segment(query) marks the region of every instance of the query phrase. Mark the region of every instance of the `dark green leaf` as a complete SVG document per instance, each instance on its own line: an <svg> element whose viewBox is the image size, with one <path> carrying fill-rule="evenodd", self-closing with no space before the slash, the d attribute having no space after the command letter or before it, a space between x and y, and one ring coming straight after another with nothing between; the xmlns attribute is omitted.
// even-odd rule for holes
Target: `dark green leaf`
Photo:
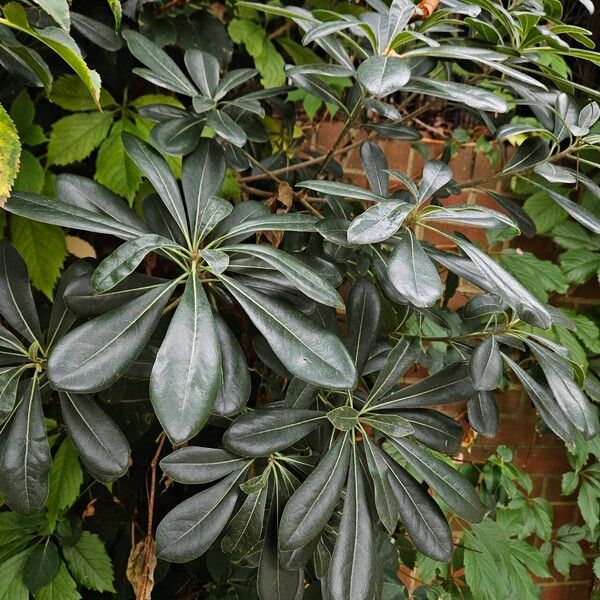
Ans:
<svg viewBox="0 0 600 600"><path fill-rule="evenodd" d="M518 281L502 268L487 254L461 238L455 237L455 241L461 250L468 256L484 278L484 289L492 291L498 295L514 308L522 319L527 322L544 329L550 326L551 318L546 308L522 285Z"/></svg>
<svg viewBox="0 0 600 600"><path fill-rule="evenodd" d="M150 380L150 396L156 415L172 443L178 445L193 437L203 426L211 412L218 393L222 377L221 364L221 353L211 306L198 276L194 273L188 277L186 285L155 361Z"/></svg>
<svg viewBox="0 0 600 600"><path fill-rule="evenodd" d="M6 504L17 513L25 515L33 515L42 509L48 494L48 475L51 463L51 458L37 376L24 384L18 406L12 420L1 460L0 477L0 491Z"/></svg>
<svg viewBox="0 0 600 600"><path fill-rule="evenodd" d="M237 147L243 147L247 141L247 136L244 130L230 115L223 111L213 110L207 113L207 125L217 134Z"/></svg>
<svg viewBox="0 0 600 600"><path fill-rule="evenodd" d="M122 33L124 38L127 42L130 52L139 60L150 69L150 74L154 73L158 74L163 82L158 84L172 90L190 96L194 96L198 93L195 88L176 64L161 48L144 36L133 30L128 30ZM150 81L157 82L154 77Z"/></svg>
<svg viewBox="0 0 600 600"><path fill-rule="evenodd" d="M390 469L389 480L397 501L399 513L407 533L419 551L432 559L443 562L450 562L452 557L453 545L452 533L440 507L422 486L390 457L383 455Z"/></svg>
<svg viewBox="0 0 600 600"><path fill-rule="evenodd" d="M260 600L302 600L304 579L302 569L287 570L282 567L279 553L277 547L279 511L279 498L274 497L271 504L258 570L258 578L257 587Z"/></svg>
<svg viewBox="0 0 600 600"><path fill-rule="evenodd" d="M361 63L357 70L357 79L370 93L379 98L387 96L403 88L409 81L411 72L407 60L399 57L385 56L375 56L369 58Z"/></svg>
<svg viewBox="0 0 600 600"><path fill-rule="evenodd" d="M389 200L376 203L353 220L347 232L347 238L349 243L354 244L368 244L385 241L397 232L406 217L414 207L408 203L397 200Z"/></svg>
<svg viewBox="0 0 600 600"><path fill-rule="evenodd" d="M338 389L353 388L356 381L356 370L348 353L339 339L335 334L320 327L309 318L280 301L253 290L228 277L221 275L221 279L225 284L228 290L242 306L254 324L264 336L278 357L289 371L295 375L312 383Z"/></svg>
<svg viewBox="0 0 600 600"><path fill-rule="evenodd" d="M202 213L210 197L218 193L224 180L226 169L225 156L220 146L213 140L206 138L201 138L198 144L198 148L190 155L184 158L182 168L182 187L193 240L197 240L200 232L200 222Z"/></svg>
<svg viewBox="0 0 600 600"><path fill-rule="evenodd" d="M425 409L411 411L407 410L399 411L399 415L406 420L413 429L412 436L421 443L435 450L446 454L453 455L459 450L462 440L464 434L463 427L453 419L442 413L433 410Z"/></svg>
<svg viewBox="0 0 600 600"><path fill-rule="evenodd" d="M368 412L365 416L361 416L361 420L390 437L404 437L413 434L414 429L411 423L403 416L395 414L380 414Z"/></svg>
<svg viewBox="0 0 600 600"><path fill-rule="evenodd" d="M165 474L177 482L187 484L197 484L208 483L222 478L235 471L239 471L248 461L222 449L206 448L194 446L189 446L177 450L161 460L160 465Z"/></svg>
<svg viewBox="0 0 600 600"><path fill-rule="evenodd" d="M352 406L344 405L329 411L326 416L332 425L337 429L341 431L349 431L358 425L359 412L354 408Z"/></svg>
<svg viewBox="0 0 600 600"><path fill-rule="evenodd" d="M14 407L21 376L25 370L23 366L19 365L20 366L0 368L0 423L3 423L11 413Z"/></svg>
<svg viewBox="0 0 600 600"><path fill-rule="evenodd" d="M1 239L0 244L0 314L10 325L29 341L42 341L41 327L29 284L29 279L26 265L21 256L9 242Z"/></svg>
<svg viewBox="0 0 600 600"><path fill-rule="evenodd" d="M60 558L56 546L49 538L37 544L28 557L23 570L23 580L30 592L35 594L39 589L47 585L55 576L58 571L60 564Z"/></svg>
<svg viewBox="0 0 600 600"><path fill-rule="evenodd" d="M323 424L325 417L325 413L318 411L295 409L271 408L265 408L246 413L236 418L223 436L223 444L227 449L244 456L266 456L274 452L285 449L303 438L317 427Z"/></svg>
<svg viewBox="0 0 600 600"><path fill-rule="evenodd" d="M50 356L47 363L49 380L56 389L82 393L98 391L107 387L125 373L146 345L176 284L169 282L145 292L142 296L126 303L82 325L69 333L58 342Z"/></svg>
<svg viewBox="0 0 600 600"><path fill-rule="evenodd" d="M167 119L157 124L151 131L151 138L153 143L162 151L171 155L185 155L193 152L196 148L205 124L204 119L194 116L186 116Z"/></svg>
<svg viewBox="0 0 600 600"><path fill-rule="evenodd" d="M340 308L344 307L343 300L331 284L312 268L293 256L270 246L251 244L240 244L221 249L225 251L255 257L265 262L280 272L296 287L307 296L325 305Z"/></svg>
<svg viewBox="0 0 600 600"><path fill-rule="evenodd" d="M351 289L348 297L347 316L347 337L346 344L359 374L361 374L378 335L381 312L381 300L376 286L366 276L356 280Z"/></svg>
<svg viewBox="0 0 600 600"><path fill-rule="evenodd" d="M126 438L113 421L96 403L90 396L78 395L60 391L59 395L62 415L69 434L82 462L93 474L101 476L103 481L114 481L125 474L129 465L130 452L129 445Z"/></svg>
<svg viewBox="0 0 600 600"><path fill-rule="evenodd" d="M166 515L158 526L156 534L156 554L159 559L166 560L170 562L188 562L203 554L217 538L229 520L234 510L239 493L238 483L242 472L234 472L218 483L184 501Z"/></svg>
<svg viewBox="0 0 600 600"><path fill-rule="evenodd" d="M446 463L436 458L428 451L399 437L390 441L396 449L436 492L452 511L465 520L472 522L479 522L483 518L484 508L479 500L477 493L468 480L454 468Z"/></svg>
<svg viewBox="0 0 600 600"><path fill-rule="evenodd" d="M411 230L405 228L399 235L399 240L391 256L388 267L388 276L394 287L409 301L416 306L422 308L432 306L442 296L443 288L441 280L436 267L424 251L418 240L414 236Z"/></svg>
<svg viewBox="0 0 600 600"><path fill-rule="evenodd" d="M499 422L498 406L494 397L490 392L485 391L481 391L467 401L468 417L469 423L474 430L485 437L492 438L497 435Z"/></svg>
<svg viewBox="0 0 600 600"><path fill-rule="evenodd" d="M92 277L92 289L95 294L101 294L112 289L135 270L148 253L161 249L176 249L180 247L177 243L156 234L148 234L122 244L111 254L98 265Z"/></svg>
<svg viewBox="0 0 600 600"><path fill-rule="evenodd" d="M221 354L222 378L216 400L212 411L220 415L229 415L236 414L248 401L251 391L251 382L246 361L242 347L225 322L218 314L213 314Z"/></svg>
<svg viewBox="0 0 600 600"><path fill-rule="evenodd" d="M319 462L313 471L294 493L286 505L282 515L279 530L279 549L284 550L294 550L302 547L310 542L319 535L329 520L339 501L340 495L345 482L350 458L350 443L346 434L341 434Z"/></svg>
<svg viewBox="0 0 600 600"><path fill-rule="evenodd" d="M449 166L441 161L433 160L428 160L425 164L419 188L419 194L418 201L420 203L432 196L452 180L452 172Z"/></svg>
<svg viewBox="0 0 600 600"><path fill-rule="evenodd" d="M374 404L375 410L388 409L418 408L440 404L446 404L465 400L476 394L468 373L468 368L466 363L453 364L418 382L386 396Z"/></svg>
<svg viewBox="0 0 600 600"><path fill-rule="evenodd" d="M209 98L213 98L218 86L220 67L218 59L213 55L194 48L185 51L184 60L189 73L194 82L202 93Z"/></svg>
<svg viewBox="0 0 600 600"><path fill-rule="evenodd" d="M368 401L375 402L395 386L411 365L417 361L421 352L421 347L419 338L401 338L389 354L383 366L380 371L368 397Z"/></svg>
<svg viewBox="0 0 600 600"><path fill-rule="evenodd" d="M260 541L263 528L263 523L269 486L264 486L261 490L248 495L240 508L230 521L226 536L221 540L221 551L231 554L231 559L237 562L250 554ZM273 545L276 550L276 537Z"/></svg>
<svg viewBox="0 0 600 600"><path fill-rule="evenodd" d="M379 517L382 523L390 535L394 534L399 518L398 505L388 477L389 469L380 448L373 443L367 435L364 439L364 450L367 466L373 485L376 510Z"/></svg>
<svg viewBox="0 0 600 600"><path fill-rule="evenodd" d="M502 359L499 346L494 335L490 335L484 339L484 341L477 345L469 361L469 373L475 389L482 391L496 389L500 383L503 371Z"/></svg>
<svg viewBox="0 0 600 600"><path fill-rule="evenodd" d="M122 135L123 145L128 155L148 179L175 220L180 230L188 237L188 224L184 205L177 182L168 164L161 155L148 144L139 138L125 131Z"/></svg>
<svg viewBox="0 0 600 600"><path fill-rule="evenodd" d="M74 280L68 283L65 293L65 300L68 310L75 315L86 317L94 317L100 315L142 295L149 290L165 283L165 280L149 276L142 273L132 273L108 292L100 295L94 294L92 287L92 276L94 269L94 265L90 263L90 268Z"/></svg>
<svg viewBox="0 0 600 600"><path fill-rule="evenodd" d="M388 168L388 163L384 153L380 146L374 142L370 141L364 141L360 147L360 154L361 162L371 188L373 192L383 197L388 197L389 183L389 177L386 172Z"/></svg>
<svg viewBox="0 0 600 600"><path fill-rule="evenodd" d="M364 475L359 463L355 448L353 447L342 514L337 537L330 563L327 582L331 597L358 600L369 600L372 596L375 569L374 533L368 505Z"/></svg>
<svg viewBox="0 0 600 600"><path fill-rule="evenodd" d="M545 141L539 137L528 137L518 148L514 154L507 162L503 169L503 173L511 173L523 171L531 169L537 164L546 160L549 154L549 150Z"/></svg>
<svg viewBox="0 0 600 600"><path fill-rule="evenodd" d="M310 407L313 403L317 395L320 388L305 381L297 377L293 377L289 383L286 393L283 406L286 408L302 409Z"/></svg>

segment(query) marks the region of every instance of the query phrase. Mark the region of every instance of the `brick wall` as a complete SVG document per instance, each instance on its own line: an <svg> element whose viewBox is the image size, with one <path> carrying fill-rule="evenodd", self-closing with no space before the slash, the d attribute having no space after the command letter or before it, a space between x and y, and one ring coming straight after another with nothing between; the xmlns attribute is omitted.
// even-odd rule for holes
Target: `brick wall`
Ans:
<svg viewBox="0 0 600 600"><path fill-rule="evenodd" d="M497 394L501 420L498 434L493 440L476 435L473 444L457 458L474 462L485 460L499 444L505 444L513 450L517 466L530 474L533 482L533 495L545 497L552 505L554 517L553 529L567 523L579 523L580 518L575 496L565 497L561 495L561 474L570 469L562 441L554 435L541 435L536 431L537 413L519 384L512 383L507 391ZM594 579L590 564L572 567L570 579L553 571L554 580L540 580L542 600L583 600L590 597ZM466 144L450 162L456 180L460 183L489 177L497 173L498 165L494 166L482 153L475 151L474 144ZM408 143L384 139L377 140L386 154L390 168L402 170L415 179L420 176L425 158ZM562 306L578 310L598 301L598 283L593 283L573 289L568 297L561 297L557 303ZM522 236L509 243L514 247L532 252L542 259L555 259L559 250L545 238L526 238ZM341 129L341 123L333 122L320 124L314 131L311 145L313 150L324 152L331 148ZM354 149L346 156L337 157L343 166L346 176L358 185L368 186L360 161L358 149ZM446 200L444 204L477 204L500 210L499 206L482 191L465 191L460 196ZM452 309L462 306L470 296L480 291L462 279L451 302ZM450 247L447 239L427 231L416 231L419 237L446 249ZM423 140L428 149L430 158L438 158L443 148L443 140ZM486 246L486 238L483 229L460 228L470 238ZM468 427L465 405L458 404L445 411L457 417ZM501 190L501 182L489 184L496 190ZM408 374L407 383L415 380L416 373ZM449 225L448 231L457 230L456 225ZM408 588L415 583L407 579ZM358 141L363 132L351 141Z"/></svg>

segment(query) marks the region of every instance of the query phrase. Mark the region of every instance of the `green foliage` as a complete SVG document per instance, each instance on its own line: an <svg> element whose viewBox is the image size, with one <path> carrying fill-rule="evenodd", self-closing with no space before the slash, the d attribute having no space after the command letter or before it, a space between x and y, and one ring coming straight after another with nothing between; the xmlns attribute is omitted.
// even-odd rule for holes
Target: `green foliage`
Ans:
<svg viewBox="0 0 600 600"><path fill-rule="evenodd" d="M123 570L139 595L148 598L154 586L213 597L377 599L408 596L396 575L399 560L427 579L413 597L480 598L537 598L534 576L547 579L550 559L562 574L584 561L580 541L599 542L598 412L597 313L560 311L554 300L598 273L600 217L597 207L598 92L572 78L571 59L599 64L589 31L564 22L559 2L501 4L479 0L441 3L433 13L409 0L352 5L291 7L244 2L204 10L188 3L109 2L94 7L57 0L37 0L38 10L17 2L4 3L0 20L0 63L14 78L1 95L5 160L0 196L8 198L2 218L11 239L0 248L0 435L0 493L11 512L0 512L0 571L4 597L80 598L92 590L123 595ZM586 526L566 525L553 535L551 504L531 495L532 483L504 446L478 469L453 461L463 442L464 426L438 408L465 401L470 428L491 438L499 431L499 413L493 393L511 379L519 381L539 412L541 431L551 430L569 445L574 470L563 479L564 493L575 493ZM93 516L97 500L115 507L126 523L111 549L123 564L133 519L148 515L147 533L116 578L101 536L81 529L80 515ZM457 123L467 110L477 124L455 129L437 156L422 142L422 169L406 173L386 143L443 131L442 110ZM494 253L474 242L476 228L494 244L537 229L564 249L556 263L513 248ZM449 160L472 137L476 151L492 162L508 142L516 148L492 177L469 181ZM322 108L343 122L337 137L318 149L307 121L322 118ZM452 310L459 279L479 290L463 309ZM466 193L487 191L497 208L460 203ZM429 374L407 385L401 378L419 363ZM501 180L509 181L519 199L487 188ZM157 461L169 482L158 497ZM130 477L117 482L130 468L130 442L137 444ZM448 521L463 527L458 549ZM67 263L67 247L77 256L98 255ZM356 147L358 161L341 159ZM121 35L122 11L130 20Z"/></svg>

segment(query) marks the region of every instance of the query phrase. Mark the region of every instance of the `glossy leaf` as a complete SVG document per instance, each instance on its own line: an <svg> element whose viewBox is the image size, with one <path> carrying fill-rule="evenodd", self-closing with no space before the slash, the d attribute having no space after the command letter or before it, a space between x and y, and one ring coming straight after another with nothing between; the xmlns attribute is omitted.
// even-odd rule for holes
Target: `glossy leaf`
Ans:
<svg viewBox="0 0 600 600"><path fill-rule="evenodd" d="M159 524L156 533L156 554L157 558L171 562L188 562L201 555L209 548L224 528L233 513L239 493L238 485L241 474L239 471L232 473L220 482L193 496L184 501L168 513Z"/></svg>
<svg viewBox="0 0 600 600"><path fill-rule="evenodd" d="M200 224L203 210L210 198L219 192L226 172L225 156L220 146L213 140L206 138L201 138L195 151L183 159L182 174L182 187L193 239L197 240L200 230Z"/></svg>
<svg viewBox="0 0 600 600"><path fill-rule="evenodd" d="M413 411L407 410L399 411L399 416L406 420L413 430L411 434L414 438L423 444L435 450L449 455L453 455L459 450L464 434L463 427L452 418L437 411L426 409L422 409Z"/></svg>
<svg viewBox="0 0 600 600"><path fill-rule="evenodd" d="M291 373L309 382L338 389L353 388L356 380L356 370L348 353L339 339L335 334L320 327L310 319L281 302L253 290L231 278L220 276L229 291L241 305L259 331L263 334L278 357Z"/></svg>
<svg viewBox="0 0 600 600"><path fill-rule="evenodd" d="M279 549L284 550L292 550L303 547L318 536L329 520L339 501L340 495L345 482L349 463L351 450L349 441L346 434L342 434L321 459L313 471L294 493L285 506L281 519L279 529Z"/></svg>
<svg viewBox="0 0 600 600"><path fill-rule="evenodd" d="M111 254L98 265L92 277L92 289L95 294L101 294L112 289L136 269L148 253L161 249L176 249L180 248L178 244L166 238L153 234L148 234L129 241L121 245Z"/></svg>
<svg viewBox="0 0 600 600"><path fill-rule="evenodd" d="M364 141L360 147L360 156L363 167L371 188L373 192L383 197L387 197L389 189L389 177L386 171L388 168L388 163L384 153L380 146L371 141Z"/></svg>
<svg viewBox="0 0 600 600"><path fill-rule="evenodd" d="M31 342L42 341L41 327L29 284L29 279L26 265L20 254L9 242L2 240L0 244L0 314L14 329Z"/></svg>
<svg viewBox="0 0 600 600"><path fill-rule="evenodd" d="M340 308L344 308L344 303L338 292L333 288L329 282L322 277L313 269L300 260L291 255L265 245L239 244L222 249L225 251L254 257L265 262L280 272L296 287L307 296L325 305Z"/></svg>
<svg viewBox="0 0 600 600"><path fill-rule="evenodd" d="M220 415L229 415L236 414L247 403L251 393L251 381L244 353L240 344L225 322L218 314L214 312L213 316L221 354L221 371L222 377L216 399L212 411Z"/></svg>
<svg viewBox="0 0 600 600"><path fill-rule="evenodd" d="M373 485L375 504L378 516L388 533L392 535L397 527L399 516L398 505L388 477L389 469L380 448L372 442L368 436L364 438L364 452L368 469Z"/></svg>
<svg viewBox="0 0 600 600"><path fill-rule="evenodd" d="M238 561L250 554L260 541L263 528L263 523L268 493L268 486L264 486L261 490L248 495L239 510L232 518L229 524L226 536L221 540L221 550L226 553L230 553L232 561ZM276 549L276 537L272 546Z"/></svg>
<svg viewBox="0 0 600 600"><path fill-rule="evenodd" d="M148 144L139 138L125 131L122 135L123 144L127 153L131 159L148 179L162 200L182 232L187 235L188 226L184 204L179 189L177 182L169 166L162 156Z"/></svg>
<svg viewBox="0 0 600 600"><path fill-rule="evenodd" d="M48 494L48 475L51 463L51 458L37 377L33 377L22 389L19 400L19 405L12 419L0 465L0 491L5 502L14 511L23 515L33 515L42 509Z"/></svg>
<svg viewBox="0 0 600 600"><path fill-rule="evenodd" d="M400 438L390 441L396 449L436 492L452 511L465 520L472 522L479 522L483 518L484 509L475 490L467 479L450 465L436 458L432 454L413 443Z"/></svg>
<svg viewBox="0 0 600 600"><path fill-rule="evenodd" d="M367 600L371 598L375 568L374 545L374 533L369 511L364 476L354 448L353 449L348 476L345 499L337 537L330 563L328 577L328 587L333 598L345 598L355 600Z"/></svg>
<svg viewBox="0 0 600 600"><path fill-rule="evenodd" d="M346 344L359 374L361 373L369 357L378 334L381 314L381 300L376 286L368 279L364 277L356 280L351 289L348 297L347 316L347 337Z"/></svg>
<svg viewBox="0 0 600 600"><path fill-rule="evenodd" d="M467 365L463 363L457 363L444 368L433 375L427 377L418 382L391 393L381 398L378 402L374 403L374 410L386 409L420 408L440 404L446 404L465 400L473 396L476 392L470 379Z"/></svg>
<svg viewBox="0 0 600 600"><path fill-rule="evenodd" d="M218 135L237 147L243 147L247 141L247 135L243 128L226 112L218 110L214 110L207 113L207 125Z"/></svg>
<svg viewBox="0 0 600 600"><path fill-rule="evenodd" d="M202 93L209 98L213 98L219 82L219 74L220 68L218 59L213 55L194 48L192 48L186 51L184 58L186 66L191 77Z"/></svg>
<svg viewBox="0 0 600 600"><path fill-rule="evenodd" d="M61 409L64 421L72 441L83 464L94 474L100 475L103 481L114 481L125 474L129 465L130 452L129 445L126 438L113 421L97 404L91 397L67 392L59 392Z"/></svg>
<svg viewBox="0 0 600 600"><path fill-rule="evenodd" d="M383 56L375 56L369 58L361 63L357 70L357 79L366 89L370 93L379 98L387 96L403 88L410 79L410 68L407 61L401 57Z"/></svg>
<svg viewBox="0 0 600 600"><path fill-rule="evenodd" d="M165 474L176 482L186 484L200 484L212 482L222 478L231 473L239 471L249 461L219 448L208 448L193 446L188 446L177 450L161 460L160 465Z"/></svg>
<svg viewBox="0 0 600 600"><path fill-rule="evenodd" d="M395 200L381 201L370 207L352 221L347 233L348 241L352 244L369 244L384 241L388 239L396 233L402 224L406 217L414 207L408 203Z"/></svg>
<svg viewBox="0 0 600 600"><path fill-rule="evenodd" d="M130 366L146 345L174 288L174 283L168 282L146 292L141 296L126 303L82 325L69 333L58 342L50 356L47 364L49 380L56 389L78 393L89 393L106 388L119 378Z"/></svg>
<svg viewBox="0 0 600 600"><path fill-rule="evenodd" d="M150 380L150 397L156 414L170 440L177 445L193 437L203 426L210 414L219 391L219 385L222 379L220 346L212 314L212 308L197 274L191 274L188 278L186 285L155 361Z"/></svg>
<svg viewBox="0 0 600 600"><path fill-rule="evenodd" d="M417 361L421 352L420 340L417 338L401 338L389 354L385 362L378 375L376 380L369 393L368 400L374 403L395 386L411 365Z"/></svg>
<svg viewBox="0 0 600 600"><path fill-rule="evenodd" d="M283 449L302 439L312 431L324 423L325 413L318 411L297 409L263 408L238 416L223 436L223 444L227 449L240 455L257 457L264 456Z"/></svg>
<svg viewBox="0 0 600 600"><path fill-rule="evenodd" d="M434 160L430 160L425 163L419 189L419 195L418 199L420 203L432 196L439 190L452 180L452 172L448 165L440 161Z"/></svg>
<svg viewBox="0 0 600 600"><path fill-rule="evenodd" d="M450 562L452 557L453 545L452 533L442 511L436 502L422 486L390 457L383 455L390 469L389 481L395 495L401 520L410 538L418 550L430 558L443 562Z"/></svg>
<svg viewBox="0 0 600 600"><path fill-rule="evenodd" d="M391 256L388 267L388 276L395 288L408 300L417 307L425 307L432 306L442 296L443 288L437 269L420 244L410 229L404 229L399 236L399 240Z"/></svg>
<svg viewBox="0 0 600 600"><path fill-rule="evenodd" d="M502 359L498 343L494 335L490 335L484 339L484 341L477 345L469 361L469 373L475 389L480 390L494 390L499 386L503 371Z"/></svg>
<svg viewBox="0 0 600 600"><path fill-rule="evenodd" d="M492 438L497 435L499 423L499 418L498 407L495 399L491 393L486 391L480 391L473 397L468 400L467 405L469 423L474 430L485 437Z"/></svg>

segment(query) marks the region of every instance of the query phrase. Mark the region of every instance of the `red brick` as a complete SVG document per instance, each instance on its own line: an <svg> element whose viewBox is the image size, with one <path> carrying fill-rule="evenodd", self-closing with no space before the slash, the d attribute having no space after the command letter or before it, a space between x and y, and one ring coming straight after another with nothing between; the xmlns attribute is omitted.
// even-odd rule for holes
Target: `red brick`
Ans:
<svg viewBox="0 0 600 600"><path fill-rule="evenodd" d="M567 460L565 451L561 448L543 448L531 447L525 452L519 451L517 455L517 466L525 470L530 473L562 473L569 469L569 464Z"/></svg>
<svg viewBox="0 0 600 600"><path fill-rule="evenodd" d="M570 523L576 523L579 519L579 511L575 502L562 502L560 503L551 503L553 511L553 526L556 530L561 526Z"/></svg>
<svg viewBox="0 0 600 600"><path fill-rule="evenodd" d="M542 586L541 600L588 600L590 597L591 582L582 582L580 583L563 583L543 585Z"/></svg>

